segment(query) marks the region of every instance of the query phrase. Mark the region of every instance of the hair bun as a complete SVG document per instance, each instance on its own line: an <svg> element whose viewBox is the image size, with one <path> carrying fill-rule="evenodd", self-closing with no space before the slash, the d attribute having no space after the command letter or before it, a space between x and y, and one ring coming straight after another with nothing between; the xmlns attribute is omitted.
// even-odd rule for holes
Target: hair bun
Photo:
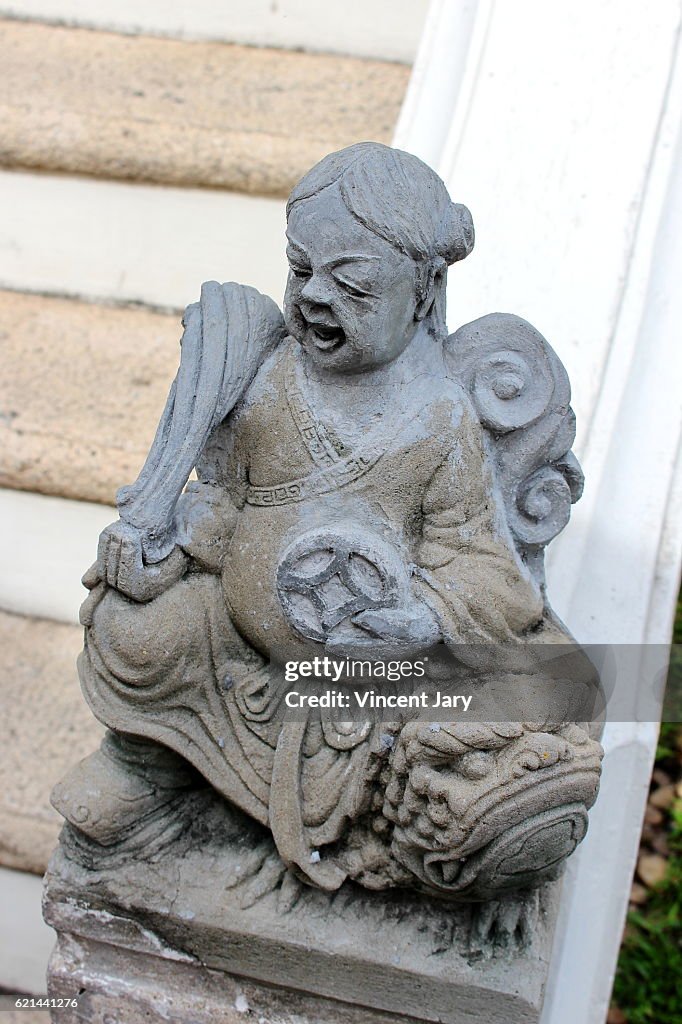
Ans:
<svg viewBox="0 0 682 1024"><path fill-rule="evenodd" d="M473 222L470 211L466 206L456 203L451 203L441 223L438 241L438 254L450 265L468 256L473 249L475 237Z"/></svg>

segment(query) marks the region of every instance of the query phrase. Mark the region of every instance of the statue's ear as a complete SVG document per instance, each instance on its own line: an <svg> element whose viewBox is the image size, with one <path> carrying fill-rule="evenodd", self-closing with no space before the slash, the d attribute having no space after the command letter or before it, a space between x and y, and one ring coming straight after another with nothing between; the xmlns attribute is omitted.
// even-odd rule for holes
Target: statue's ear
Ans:
<svg viewBox="0 0 682 1024"><path fill-rule="evenodd" d="M438 289L442 282L448 266L440 256L422 263L417 265L415 320L420 321L424 319L432 309Z"/></svg>

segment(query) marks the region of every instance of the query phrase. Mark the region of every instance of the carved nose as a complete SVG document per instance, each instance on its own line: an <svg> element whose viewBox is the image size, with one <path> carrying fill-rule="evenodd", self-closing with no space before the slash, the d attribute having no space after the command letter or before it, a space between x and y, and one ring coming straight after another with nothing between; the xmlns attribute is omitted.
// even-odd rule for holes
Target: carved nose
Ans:
<svg viewBox="0 0 682 1024"><path fill-rule="evenodd" d="M304 301L312 306L325 306L329 305L330 300L328 288L324 284L317 275L313 274L305 284L301 291L301 297Z"/></svg>

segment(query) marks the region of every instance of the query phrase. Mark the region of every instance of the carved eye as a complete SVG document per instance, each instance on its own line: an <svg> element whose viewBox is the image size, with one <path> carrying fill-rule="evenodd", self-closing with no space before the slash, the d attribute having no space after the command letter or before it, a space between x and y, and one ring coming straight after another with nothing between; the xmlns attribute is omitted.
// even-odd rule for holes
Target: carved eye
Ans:
<svg viewBox="0 0 682 1024"><path fill-rule="evenodd" d="M310 277L312 273L312 268L296 264L290 262L290 270L294 276L300 279L306 279Z"/></svg>
<svg viewBox="0 0 682 1024"><path fill-rule="evenodd" d="M367 297L368 293L344 281L337 278L337 282L344 291L351 296L360 298Z"/></svg>

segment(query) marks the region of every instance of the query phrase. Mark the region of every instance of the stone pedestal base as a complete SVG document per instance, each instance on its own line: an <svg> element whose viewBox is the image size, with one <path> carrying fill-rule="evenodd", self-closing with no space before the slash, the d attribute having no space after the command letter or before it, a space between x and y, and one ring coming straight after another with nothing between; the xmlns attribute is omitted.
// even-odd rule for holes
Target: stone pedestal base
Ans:
<svg viewBox="0 0 682 1024"><path fill-rule="evenodd" d="M170 1024L228 1024L251 1020L264 1024L383 1024L400 1021L451 1024L531 1024L539 1019L556 914L557 885L544 889L530 946L474 957L467 952L472 910L406 892L371 893L351 883L332 895L303 886L282 866L267 832L207 792L196 797L190 826L166 848L152 842L147 860L120 847L113 851L95 850L66 827L47 876L45 916L60 936L49 971L49 995L78 999L78 1008L55 1010L52 1019L60 1024L145 1024L158 1019Z"/></svg>

